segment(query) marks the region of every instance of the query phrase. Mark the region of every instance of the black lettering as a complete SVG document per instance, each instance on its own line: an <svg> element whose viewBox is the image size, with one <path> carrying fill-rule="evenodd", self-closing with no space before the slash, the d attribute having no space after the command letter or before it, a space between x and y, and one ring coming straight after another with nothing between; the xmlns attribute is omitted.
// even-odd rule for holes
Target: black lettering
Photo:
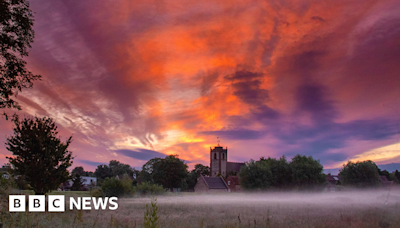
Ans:
<svg viewBox="0 0 400 228"><path fill-rule="evenodd" d="M59 208L61 206L56 206L55 203L55 201L61 201L59 199L55 199L53 202L53 206L56 208Z"/></svg>
<svg viewBox="0 0 400 228"><path fill-rule="evenodd" d="M15 208L19 208L21 206L20 201L19 199L14 199L14 206Z"/></svg>
<svg viewBox="0 0 400 228"><path fill-rule="evenodd" d="M40 206L40 202L39 199L34 199L34 206L32 207L37 208L41 207Z"/></svg>

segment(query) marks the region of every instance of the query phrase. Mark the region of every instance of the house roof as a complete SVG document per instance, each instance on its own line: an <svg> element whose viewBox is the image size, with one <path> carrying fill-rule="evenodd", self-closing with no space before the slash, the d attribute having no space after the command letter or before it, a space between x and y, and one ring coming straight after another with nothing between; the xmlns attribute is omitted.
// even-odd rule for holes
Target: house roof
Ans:
<svg viewBox="0 0 400 228"><path fill-rule="evenodd" d="M206 177L201 175L201 177L204 181L209 189L226 189L228 188L225 182L222 178L223 177Z"/></svg>
<svg viewBox="0 0 400 228"><path fill-rule="evenodd" d="M237 172L239 171L241 167L245 165L245 163L228 162L227 162L226 168L227 172L228 173L232 171Z"/></svg>

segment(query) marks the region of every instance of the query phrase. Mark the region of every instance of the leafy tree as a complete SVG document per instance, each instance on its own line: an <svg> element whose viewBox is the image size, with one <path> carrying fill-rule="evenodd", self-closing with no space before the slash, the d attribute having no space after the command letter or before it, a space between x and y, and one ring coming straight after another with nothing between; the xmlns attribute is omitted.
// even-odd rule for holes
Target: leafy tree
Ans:
<svg viewBox="0 0 400 228"><path fill-rule="evenodd" d="M68 180L69 176L68 168L72 165L72 152L67 151L72 139L72 135L64 144L58 137L57 127L54 121L50 118L45 117L41 118L35 117L35 119L26 118L20 122L17 116L13 120L15 125L14 132L14 136L10 136L6 141L6 148L13 153L13 157L7 157L10 163L15 169L15 174L24 175L27 181L32 187L36 194L44 194L51 190L58 188L60 184Z"/></svg>
<svg viewBox="0 0 400 228"><path fill-rule="evenodd" d="M272 182L274 178L271 170L271 166L270 161L272 160L267 160L262 158L258 161L251 160L245 163L245 166L242 167L239 172L239 177L242 185L244 189L251 190L264 190L273 187L273 183Z"/></svg>
<svg viewBox="0 0 400 228"><path fill-rule="evenodd" d="M112 177L112 173L110 168L106 165L99 165L96 169L94 173L96 177L97 177L99 182L100 182L106 178L108 177Z"/></svg>
<svg viewBox="0 0 400 228"><path fill-rule="evenodd" d="M133 175L133 170L131 166L127 164L120 163L120 162L115 160L111 160L109 163L109 167L111 170L112 176L117 176L126 174L130 177L134 176Z"/></svg>
<svg viewBox="0 0 400 228"><path fill-rule="evenodd" d="M292 171L293 185L300 189L300 190L305 189L321 189L326 182L326 178L324 173L323 175L323 166L318 162L320 161L315 160L310 156L308 157L300 155L296 155L289 164Z"/></svg>
<svg viewBox="0 0 400 228"><path fill-rule="evenodd" d="M130 165L121 163L120 162L115 160L111 160L108 166L106 165L99 165L95 171L94 174L99 180L100 182L106 178L109 177L109 178L118 176L122 176L126 173L129 177L133 177L134 170L133 169Z"/></svg>
<svg viewBox="0 0 400 228"><path fill-rule="evenodd" d="M84 176L92 177L96 177L95 176L94 172L90 171L85 171L84 174Z"/></svg>
<svg viewBox="0 0 400 228"><path fill-rule="evenodd" d="M149 183L150 182L143 182L139 184L138 183L136 187L134 187L134 191L142 195L157 195L164 194L166 191L161 185Z"/></svg>
<svg viewBox="0 0 400 228"><path fill-rule="evenodd" d="M396 176L396 174L397 173L393 172L389 174L391 175L390 176L391 180L395 182L395 183L399 183L399 181Z"/></svg>
<svg viewBox="0 0 400 228"><path fill-rule="evenodd" d="M33 75L26 67L26 62L22 59L24 56L28 56L28 52L34 37L33 22L34 21L32 12L29 8L29 2L25 0L0 0L0 108L15 108L20 109L20 106L11 97L15 94L17 90L21 91L24 88L28 88L32 86L32 81L40 79L40 75Z"/></svg>
<svg viewBox="0 0 400 228"><path fill-rule="evenodd" d="M194 168L191 172L188 173L186 180L186 184L188 189L193 189L197 182L197 179L201 176L199 175L208 176L210 175L210 168L201 164L196 164Z"/></svg>
<svg viewBox="0 0 400 228"><path fill-rule="evenodd" d="M210 168L209 166L205 166L201 164L196 164L193 171L191 171L195 173L197 177L200 177L200 175L207 176L211 175L210 174Z"/></svg>
<svg viewBox="0 0 400 228"><path fill-rule="evenodd" d="M163 159L159 158L152 159L143 166L142 171L142 181L146 181L150 180L151 183L161 184L165 188L169 188L169 189L181 187L187 176L187 165L183 161L179 159L177 155L170 155Z"/></svg>
<svg viewBox="0 0 400 228"><path fill-rule="evenodd" d="M80 191L83 187L84 186L83 183L81 176L78 174L76 174L74 180L73 178L73 183L71 187L71 190L74 191Z"/></svg>
<svg viewBox="0 0 400 228"><path fill-rule="evenodd" d="M278 160L274 158L267 158L262 157L259 161L250 160L246 165L241 168L239 172L239 179L244 189L251 190L283 189L289 189L294 187L298 189L307 189L319 187L325 182L325 177L322 172L323 168L320 164L311 157L296 155L289 164L284 155Z"/></svg>
<svg viewBox="0 0 400 228"><path fill-rule="evenodd" d="M267 159L263 157L258 161L251 160L244 165L239 172L239 177L244 189L252 190L253 189L260 189L258 190L277 188L286 188L290 186L292 178L292 173L289 164L284 156L279 159L279 160L272 158Z"/></svg>
<svg viewBox="0 0 400 228"><path fill-rule="evenodd" d="M392 181L392 179L389 172L387 170L383 170L383 171L377 167L379 175L381 176L385 176L386 177L388 181Z"/></svg>
<svg viewBox="0 0 400 228"><path fill-rule="evenodd" d="M77 167L76 166L73 170L72 169L71 176L75 177L79 175L80 176L84 176L85 174L84 168L81 166Z"/></svg>
<svg viewBox="0 0 400 228"><path fill-rule="evenodd" d="M366 161L354 163L350 161L346 164L342 168L339 173L342 186L362 187L360 188L378 186L382 183L379 175L378 168L375 163L370 160Z"/></svg>
<svg viewBox="0 0 400 228"><path fill-rule="evenodd" d="M162 158L155 158L151 159L142 166L142 171L141 169L139 180L140 178L140 182L145 182L154 183L154 181L152 177L153 169L154 164L161 162Z"/></svg>
<svg viewBox="0 0 400 228"><path fill-rule="evenodd" d="M101 187L103 192L107 197L112 196L120 196L124 194L124 187L121 181L118 179L114 177L108 178L110 177L106 177L102 183Z"/></svg>
<svg viewBox="0 0 400 228"><path fill-rule="evenodd" d="M397 179L399 182L400 184L400 173L397 169L394 173L394 175Z"/></svg>

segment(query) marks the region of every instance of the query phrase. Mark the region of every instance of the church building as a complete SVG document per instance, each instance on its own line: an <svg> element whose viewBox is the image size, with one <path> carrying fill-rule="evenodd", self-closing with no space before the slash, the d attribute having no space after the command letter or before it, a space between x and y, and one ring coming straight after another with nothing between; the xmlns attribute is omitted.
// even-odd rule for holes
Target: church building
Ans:
<svg viewBox="0 0 400 228"><path fill-rule="evenodd" d="M226 178L229 176L236 176L238 173L240 169L244 164L244 163L229 162L227 161L228 153L228 147L224 148L218 144L218 146L214 147L214 149L210 148L210 167L211 177L213 177L222 176Z"/></svg>
<svg viewBox="0 0 400 228"><path fill-rule="evenodd" d="M237 176L240 169L245 163L228 162L228 148L224 148L218 144L214 149L210 148L210 177L201 176L198 180L194 188L196 192L229 192L238 190L240 187ZM228 180L227 182L224 180Z"/></svg>

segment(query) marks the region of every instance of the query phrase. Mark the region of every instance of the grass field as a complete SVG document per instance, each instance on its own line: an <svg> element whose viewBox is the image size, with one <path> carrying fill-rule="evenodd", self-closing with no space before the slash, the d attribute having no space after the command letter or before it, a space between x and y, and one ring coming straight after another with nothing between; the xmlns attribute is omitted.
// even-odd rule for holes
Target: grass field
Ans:
<svg viewBox="0 0 400 228"><path fill-rule="evenodd" d="M265 193L253 194L237 193L213 195L205 195L190 193L175 195L159 196L157 200L159 221L159 227L270 227L375 227L400 227L400 189L392 189L390 192L386 190L372 191L358 191L323 193ZM119 208L115 211L71 211L67 209L65 213L8 213L2 217L4 227L143 227L146 204L150 204L151 198L119 198ZM77 193L82 196L86 193Z"/></svg>

